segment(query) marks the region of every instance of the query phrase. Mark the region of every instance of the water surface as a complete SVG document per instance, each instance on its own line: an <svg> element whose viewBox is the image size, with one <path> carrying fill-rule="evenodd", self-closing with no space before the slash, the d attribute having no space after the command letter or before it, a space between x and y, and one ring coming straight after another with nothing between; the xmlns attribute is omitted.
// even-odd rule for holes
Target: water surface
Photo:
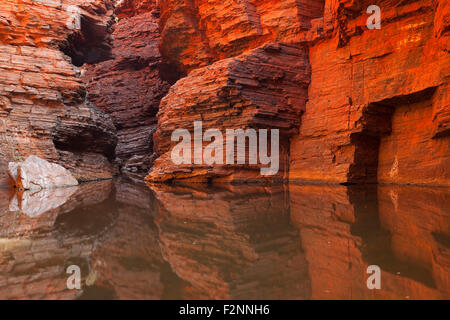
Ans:
<svg viewBox="0 0 450 320"><path fill-rule="evenodd" d="M0 190L0 299L446 299L450 298L450 189L403 186L371 186L361 187L296 185L264 187L260 186L222 186L218 187L154 186L150 188L122 179L85 184L78 187L33 193L15 194L10 190ZM67 289L67 268L72 265L81 267L82 290ZM369 290L366 283L369 276L366 272L369 265L378 265L381 269L381 290Z"/></svg>

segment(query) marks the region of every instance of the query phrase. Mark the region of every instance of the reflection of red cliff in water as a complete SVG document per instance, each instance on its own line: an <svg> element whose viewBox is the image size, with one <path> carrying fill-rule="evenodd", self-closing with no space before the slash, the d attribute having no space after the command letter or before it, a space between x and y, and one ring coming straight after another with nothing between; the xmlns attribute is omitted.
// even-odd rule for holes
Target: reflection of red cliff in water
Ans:
<svg viewBox="0 0 450 320"><path fill-rule="evenodd" d="M152 190L120 179L113 185L109 181L80 185L64 204L34 217L10 210L11 193L0 189L0 298L62 299L83 298L150 299L184 298L201 299L391 299L398 298L425 299L450 297L449 192L443 188L372 186L368 187L318 186L263 187L259 186L218 186L212 187L152 186ZM74 263L82 268L82 291L71 291L66 288L66 268ZM382 290L368 290L366 269L370 265L380 265Z"/></svg>
<svg viewBox="0 0 450 320"><path fill-rule="evenodd" d="M91 266L96 272L95 287L103 289L103 292L109 293L106 298L111 297L119 299L163 299L165 286L162 282L164 271L164 262L158 245L157 232L150 213L150 203L149 190L145 187L139 187L123 181L116 183L116 193L118 216L113 226L105 237L104 242L97 247L91 258ZM91 288L87 288L87 298L94 293Z"/></svg>
<svg viewBox="0 0 450 320"><path fill-rule="evenodd" d="M91 298L122 299L156 299L169 298L176 294L180 281L173 273L162 257L157 238L158 233L150 213L150 194L148 188L119 181L114 185L110 180L80 185L64 204L34 217L30 217L20 211L10 211L9 201L13 198L9 190L0 190L0 299L87 299ZM66 283L69 276L66 272L69 265L81 266L82 290L68 290ZM52 198L45 199L51 202Z"/></svg>
<svg viewBox="0 0 450 320"><path fill-rule="evenodd" d="M155 203L157 214L155 221L159 231L159 240L164 257L178 276L186 282L182 292L182 298L199 299L304 299L310 298L310 286L306 271L307 266L298 238L298 232L289 224L289 203L284 187L267 188L246 186L208 189L196 189L180 187L159 187L152 187L156 198Z"/></svg>
<svg viewBox="0 0 450 320"><path fill-rule="evenodd" d="M376 185L370 190L354 187L290 186L291 220L300 229L301 241L306 254L312 286L312 299L401 299L405 298L418 299L448 299L450 295L450 284L448 280L450 275L449 244L448 239L450 232L448 221L449 195L448 190L416 187L378 187L378 197ZM366 286L366 270L369 265L379 265L382 270L382 290L368 290Z"/></svg>
<svg viewBox="0 0 450 320"><path fill-rule="evenodd" d="M79 297L82 292L69 290L66 285L67 277L66 268L71 265L79 265L85 278L89 272L89 257L95 249L96 243L104 230L108 228L113 218L114 212L108 208L107 199L111 190L111 181L103 181L80 186L63 205L43 213L36 217L31 217L19 211L10 211L9 202L2 195L4 190L0 190L0 299L73 299Z"/></svg>

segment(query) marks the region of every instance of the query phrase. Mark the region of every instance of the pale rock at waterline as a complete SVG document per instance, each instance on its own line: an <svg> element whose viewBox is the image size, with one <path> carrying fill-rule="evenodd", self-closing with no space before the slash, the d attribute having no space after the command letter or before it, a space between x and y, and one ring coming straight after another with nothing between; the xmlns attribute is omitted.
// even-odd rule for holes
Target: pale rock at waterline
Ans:
<svg viewBox="0 0 450 320"><path fill-rule="evenodd" d="M25 190L34 190L49 189L61 187L75 186L79 183L68 170L59 165L51 163L36 156L29 156L24 162L14 163L9 163L9 175L17 188Z"/></svg>

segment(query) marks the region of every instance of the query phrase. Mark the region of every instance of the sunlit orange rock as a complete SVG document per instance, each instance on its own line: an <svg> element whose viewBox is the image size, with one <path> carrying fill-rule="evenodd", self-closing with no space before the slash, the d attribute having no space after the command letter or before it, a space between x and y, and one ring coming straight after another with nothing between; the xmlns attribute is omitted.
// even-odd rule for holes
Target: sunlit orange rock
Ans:
<svg viewBox="0 0 450 320"><path fill-rule="evenodd" d="M4 166L32 154L65 166L79 180L110 178L116 171L116 163L126 170L147 172L152 181L187 180L198 182L266 180L252 167L173 166L168 158L170 149L169 130L184 128L196 117L206 117L208 128L245 128L258 126L292 128L281 140L280 174L274 180L311 181L322 183L358 183L373 182L449 186L450 136L449 72L450 6L447 0L394 1L381 0L376 3L382 10L381 29L369 30L366 25L371 1L329 0L224 0L88 0L34 2L30 0L10 0L0 6L0 184L7 184ZM295 66L283 50L287 47L295 47L302 51ZM268 61L260 55L268 45L283 49L267 53ZM245 84L227 83L236 77L247 79ZM266 72L273 73L275 78L256 79ZM264 90L270 98L259 100L260 90ZM158 115L161 100L179 79L163 101ZM297 88L291 85L292 79L299 82ZM290 107L289 117L281 114ZM264 115L251 117L263 110ZM239 69L232 61L239 61Z"/></svg>
<svg viewBox="0 0 450 320"><path fill-rule="evenodd" d="M322 0L287 0L283 1L269 0L243 1L197 0L193 1L175 0L160 0L162 36L161 50L166 62L175 66L182 72L186 73L196 68L210 64L215 61L241 54L247 50L256 48L268 42L295 42L303 39L302 31L307 30L311 27L311 19L321 17L324 4Z"/></svg>
<svg viewBox="0 0 450 320"><path fill-rule="evenodd" d="M368 1L327 1L322 30L327 31L316 35L309 50L312 73L306 110L303 116L299 135L292 140L290 151L291 157L290 180L342 183L372 182L450 185L449 167L450 163L448 83L450 74L450 67L448 20L448 1L433 1L429 0L400 3L386 0L377 2L382 11L382 26L380 30L369 30L366 26L367 15L364 10L372 3Z"/></svg>
<svg viewBox="0 0 450 320"><path fill-rule="evenodd" d="M306 48L302 46L279 44L268 44L234 58L225 59L208 66L194 70L186 77L177 82L162 101L158 115L158 128L154 137L156 149L159 156L146 180L157 182L172 180L207 181L237 181L241 182L258 181L286 181L288 177L289 162L288 155L290 137L297 134L302 112L307 98L307 88L309 81L309 68ZM258 133L259 129L278 129L280 135L277 146L279 150L279 168L274 175L261 176L261 168L265 166L260 161L255 165L249 165L248 155L249 151L248 142L245 151L238 151L247 154L247 164L230 164L226 159L227 148L225 135L227 129L254 129ZM194 149L194 121L202 121L203 132L209 129L219 129L223 136L223 155L222 164L207 164L204 155L201 160L202 164L193 164L193 156L190 163L177 165L172 158L172 149L179 143L171 139L173 131L177 129L185 129L191 132L192 139L191 148ZM202 142L205 147L209 142ZM271 143L268 137L267 144Z"/></svg>
<svg viewBox="0 0 450 320"><path fill-rule="evenodd" d="M115 3L115 12L118 18L135 16L143 13L154 12L159 12L158 0L117 0Z"/></svg>
<svg viewBox="0 0 450 320"><path fill-rule="evenodd" d="M382 12L382 29L370 30L367 25L369 1L215 1L195 1L161 0L161 51L164 61L186 78L176 85L161 105L159 130L156 136L160 147L168 143L163 132L171 124L184 124L180 112L200 113L205 118L213 114L222 119L228 118L226 113L209 112L221 104L215 100L221 89L212 87L200 70L222 74L216 68L230 57L247 56L252 49L260 48L269 42L294 44L307 47L311 71L306 106L298 106L307 111L297 119L299 133L290 138L289 165L284 165L291 181L311 181L323 183L356 183L375 182L450 186L448 171L450 158L449 141L450 124L448 90L450 73L449 36L449 5L447 1L428 0L399 3L387 0L377 2ZM214 172L206 168L187 167L171 168L169 159L162 153L149 177L153 180L184 179L191 176L218 177L225 172L219 165ZM180 86L188 87L194 82L197 93L212 100L196 110L193 106L189 90L180 90ZM230 168L238 177L240 168ZM250 74L259 68L248 66ZM277 89L284 90L283 83L277 83ZM245 128L247 122L235 123ZM164 115L170 114L170 121L165 120ZM240 174L245 181L246 175Z"/></svg>

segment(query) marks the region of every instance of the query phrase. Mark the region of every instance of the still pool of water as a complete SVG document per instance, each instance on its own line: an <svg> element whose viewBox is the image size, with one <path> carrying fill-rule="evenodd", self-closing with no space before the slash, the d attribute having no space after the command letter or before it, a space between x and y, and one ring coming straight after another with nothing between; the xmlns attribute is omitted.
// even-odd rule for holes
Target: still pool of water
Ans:
<svg viewBox="0 0 450 320"><path fill-rule="evenodd" d="M32 193L16 194L10 190L0 190L0 299L450 299L450 189L406 186L315 186L311 185L249 186L145 186L122 179L90 183L78 187ZM367 286L367 267L374 264L381 268L381 290L369 290ZM72 265L79 266L81 273L81 290L69 290L67 268Z"/></svg>

